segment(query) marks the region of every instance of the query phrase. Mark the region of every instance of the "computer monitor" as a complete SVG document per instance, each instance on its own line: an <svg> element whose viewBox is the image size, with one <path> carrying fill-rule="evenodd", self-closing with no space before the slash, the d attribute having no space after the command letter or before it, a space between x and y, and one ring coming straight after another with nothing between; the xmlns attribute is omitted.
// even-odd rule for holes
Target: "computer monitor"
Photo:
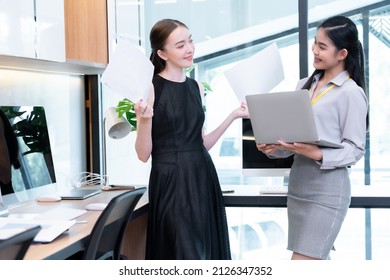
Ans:
<svg viewBox="0 0 390 280"><path fill-rule="evenodd" d="M257 149L251 124L250 119L242 119L242 168L243 176L260 177L283 177L287 183L290 170L293 160L293 156L283 158L271 159L265 155Z"/></svg>
<svg viewBox="0 0 390 280"><path fill-rule="evenodd" d="M7 118L12 127L17 139L19 150L19 159L21 167L18 169L13 168L12 173L12 185L14 192L17 192L57 182L56 181L53 160L47 125L45 110L42 106L0 106L1 110Z"/></svg>

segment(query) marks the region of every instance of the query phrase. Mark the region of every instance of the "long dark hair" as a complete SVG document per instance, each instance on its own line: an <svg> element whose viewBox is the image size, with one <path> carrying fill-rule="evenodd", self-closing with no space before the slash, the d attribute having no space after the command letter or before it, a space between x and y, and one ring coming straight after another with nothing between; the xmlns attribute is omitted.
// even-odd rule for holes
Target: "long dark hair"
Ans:
<svg viewBox="0 0 390 280"><path fill-rule="evenodd" d="M163 50L166 43L166 41L169 36L176 28L180 26L184 27L188 29L188 27L183 23L177 20L171 19L164 19L157 22L152 28L150 32L150 42L152 51L150 57L151 62L154 66L154 75L160 73L165 67L165 61L158 56L157 51L159 50Z"/></svg>
<svg viewBox="0 0 390 280"><path fill-rule="evenodd" d="M4 125L5 138L7 143L9 157L11 163L15 169L19 169L20 168L19 155L19 147L17 139L14 133L14 131L7 117L1 109L0 111L0 118L2 121Z"/></svg>
<svg viewBox="0 0 390 280"><path fill-rule="evenodd" d="M322 28L338 50L346 49L348 52L345 62L345 67L349 74L351 79L352 79L365 91L364 57L362 45L358 38L358 31L356 26L350 18L342 16L334 16L324 21L317 29ZM324 71L322 70L315 70L303 87L305 89L310 88L315 75Z"/></svg>
<svg viewBox="0 0 390 280"><path fill-rule="evenodd" d="M350 18L342 16L336 16L329 18L319 25L317 29L322 28L338 50L346 49L348 52L345 62L345 67L351 79L353 79L359 87L361 87L366 94L365 80L364 55L362 45L358 38L358 31L356 26ZM316 69L309 78L302 88L305 89L309 89L316 74L325 72L321 70ZM369 115L367 112L366 121L366 127L369 128Z"/></svg>

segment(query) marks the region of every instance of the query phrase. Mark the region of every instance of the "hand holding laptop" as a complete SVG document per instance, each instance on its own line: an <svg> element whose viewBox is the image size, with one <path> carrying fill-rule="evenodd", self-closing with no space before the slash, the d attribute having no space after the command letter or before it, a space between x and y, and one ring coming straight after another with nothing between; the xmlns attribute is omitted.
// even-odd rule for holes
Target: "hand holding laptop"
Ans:
<svg viewBox="0 0 390 280"><path fill-rule="evenodd" d="M283 151L288 151L295 154L299 154L317 161L321 161L323 157L322 151L321 150L317 145L308 143L300 143L302 142L294 143L287 143L283 141L278 141L279 144L259 144L257 145L260 151L261 151L267 155L271 155L272 153L278 149L285 150Z"/></svg>

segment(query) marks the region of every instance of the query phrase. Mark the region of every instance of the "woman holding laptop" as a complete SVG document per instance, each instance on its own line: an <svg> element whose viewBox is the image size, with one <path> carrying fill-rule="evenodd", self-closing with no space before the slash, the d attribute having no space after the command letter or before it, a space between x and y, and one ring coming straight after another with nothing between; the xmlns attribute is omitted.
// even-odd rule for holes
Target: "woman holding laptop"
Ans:
<svg viewBox="0 0 390 280"><path fill-rule="evenodd" d="M282 141L275 145L257 144L258 149L270 157L284 157L294 154L294 162L291 168L287 198L287 204L289 225L288 236L288 249L292 251L292 260L325 259L330 259L330 254L350 204L351 196L351 186L349 178L348 166L354 165L365 153L366 131L368 127L368 102L365 94L363 49L358 37L357 27L349 18L341 16L334 16L324 21L318 28L312 48L314 59L313 65L315 70L311 76L300 81L296 89L307 89L309 92L319 134L327 138L338 139L343 146L342 149L325 148L310 144L298 143L288 144Z"/></svg>

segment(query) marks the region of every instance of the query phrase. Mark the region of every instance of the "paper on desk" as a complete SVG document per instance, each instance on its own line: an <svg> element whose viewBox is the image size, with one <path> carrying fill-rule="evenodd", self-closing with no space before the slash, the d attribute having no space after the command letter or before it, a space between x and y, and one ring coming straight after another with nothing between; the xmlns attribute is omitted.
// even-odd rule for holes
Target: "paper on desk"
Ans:
<svg viewBox="0 0 390 280"><path fill-rule="evenodd" d="M276 43L273 43L254 55L238 63L234 66L224 72L224 73L237 97L241 101L245 101L245 96L251 94L266 93L270 91L284 79L284 72L279 50Z"/></svg>
<svg viewBox="0 0 390 280"><path fill-rule="evenodd" d="M102 82L113 90L127 98L133 102L136 102L140 99L147 100L150 88L154 70L154 66L138 46L125 41L121 41L117 45L112 57L111 56L110 61L102 75Z"/></svg>

